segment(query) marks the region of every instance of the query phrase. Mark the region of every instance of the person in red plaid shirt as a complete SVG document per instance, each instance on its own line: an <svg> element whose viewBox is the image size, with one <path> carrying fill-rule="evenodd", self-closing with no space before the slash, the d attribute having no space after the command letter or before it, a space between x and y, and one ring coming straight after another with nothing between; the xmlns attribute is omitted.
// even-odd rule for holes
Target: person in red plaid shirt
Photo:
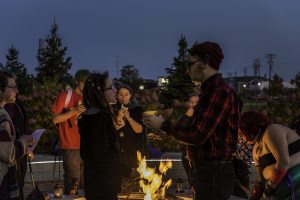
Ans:
<svg viewBox="0 0 300 200"><path fill-rule="evenodd" d="M234 91L223 79L220 73L218 73L219 67L224 57L220 46L214 42L205 42L200 44L196 43L189 51L187 71L190 76L192 81L197 85L201 84L201 95L192 117L193 122L191 126L187 127L180 124L180 121L187 121L180 119L178 124L167 120L163 122L156 119L146 119L147 124L154 127L160 125L161 130L171 135L179 141L188 145L191 153L192 165L192 169L190 173L195 200L222 200L229 199L234 189L235 177L235 173L232 159L236 149L238 134L238 123L240 112L238 99Z"/></svg>

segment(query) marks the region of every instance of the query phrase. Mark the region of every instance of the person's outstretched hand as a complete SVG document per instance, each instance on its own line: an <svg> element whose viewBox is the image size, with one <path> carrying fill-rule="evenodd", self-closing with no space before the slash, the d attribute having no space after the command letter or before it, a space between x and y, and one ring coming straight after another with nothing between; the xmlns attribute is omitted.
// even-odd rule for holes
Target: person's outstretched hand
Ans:
<svg viewBox="0 0 300 200"><path fill-rule="evenodd" d="M162 124L165 120L162 115L149 115L145 114L143 118L144 122L144 124L148 127L156 129L160 129L160 128Z"/></svg>

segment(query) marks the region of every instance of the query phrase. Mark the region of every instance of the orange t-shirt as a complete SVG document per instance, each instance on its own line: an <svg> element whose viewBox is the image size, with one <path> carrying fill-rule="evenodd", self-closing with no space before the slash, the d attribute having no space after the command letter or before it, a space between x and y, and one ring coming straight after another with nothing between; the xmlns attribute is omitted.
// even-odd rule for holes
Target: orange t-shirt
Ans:
<svg viewBox="0 0 300 200"><path fill-rule="evenodd" d="M72 117L68 120L59 124L58 126L59 130L59 138L60 148L63 149L80 149L80 137L77 124L77 116L73 115L75 116ZM69 92L65 91L61 93L60 93L57 98L53 106L52 111L55 115L60 114L62 113L65 105L65 101L68 93ZM83 100L82 96L78 95L73 89L72 94L69 103L66 109L68 111L72 108L76 107L80 104L82 104Z"/></svg>

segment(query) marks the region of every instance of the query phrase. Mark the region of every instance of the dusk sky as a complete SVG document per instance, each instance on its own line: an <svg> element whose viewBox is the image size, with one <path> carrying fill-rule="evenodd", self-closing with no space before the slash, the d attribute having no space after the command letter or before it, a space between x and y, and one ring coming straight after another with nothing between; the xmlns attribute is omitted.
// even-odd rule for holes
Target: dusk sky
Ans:
<svg viewBox="0 0 300 200"><path fill-rule="evenodd" d="M247 67L247 75L253 75L252 66L255 58L260 58L261 68L261 74L268 74L268 66L265 53L275 53L273 74L277 73L286 80L293 78L300 69L300 1L294 0L287 1L277 0L253 0L249 1L233 0L162 0L158 1L134 0L113 0L109 1L93 0L84 1L80 0L0 0L0 62L6 64L5 55L12 44L20 51L20 61L25 64L30 73L34 73L34 69L37 65L36 57L38 46L38 40L47 36L54 17L59 27L59 33L63 38L62 45L68 47L67 55L72 57L72 75L77 69L84 68L100 71L109 70L112 78L117 76L116 57L118 56L119 68L125 65L133 65L139 70L141 77L155 79L159 76L166 75L165 68L170 66L174 56L177 56L177 43L181 34L185 35L190 47L195 41L202 42L209 40L217 42L221 45L225 58L221 66L221 71L226 78L229 72L243 76L243 68Z"/></svg>

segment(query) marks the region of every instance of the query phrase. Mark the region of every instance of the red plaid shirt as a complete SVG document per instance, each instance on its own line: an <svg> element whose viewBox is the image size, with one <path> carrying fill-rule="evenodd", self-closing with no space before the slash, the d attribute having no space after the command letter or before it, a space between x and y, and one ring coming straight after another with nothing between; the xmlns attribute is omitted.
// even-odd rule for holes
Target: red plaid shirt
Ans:
<svg viewBox="0 0 300 200"><path fill-rule="evenodd" d="M233 155L236 150L238 131L238 122L240 114L239 103L236 95L232 88L223 80L221 74L215 74L204 82L201 87L202 93L194 113L194 124L190 127L186 127L178 125L174 127L170 131L173 136L180 141L189 144L189 150L191 154L191 158L195 161L208 160L231 160Z"/></svg>

